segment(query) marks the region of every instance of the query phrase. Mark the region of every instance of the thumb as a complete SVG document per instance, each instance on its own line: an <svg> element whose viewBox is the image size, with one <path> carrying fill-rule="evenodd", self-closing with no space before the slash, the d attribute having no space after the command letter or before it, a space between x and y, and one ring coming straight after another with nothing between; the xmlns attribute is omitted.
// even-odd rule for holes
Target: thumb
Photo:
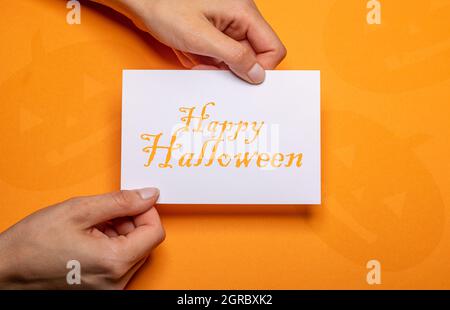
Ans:
<svg viewBox="0 0 450 310"><path fill-rule="evenodd" d="M86 227L90 227L116 218L128 216L134 216L145 212L152 208L156 202L159 196L159 190L156 188L141 188L143 189L131 190L124 190L95 196L91 196L74 199L78 202L74 208L75 220Z"/></svg>
<svg viewBox="0 0 450 310"><path fill-rule="evenodd" d="M189 52L210 57L216 58L226 63L231 70L238 76L248 82L254 84L259 84L263 82L265 78L265 72L262 66L258 63L255 52L250 47L231 38L207 22L206 22L199 37L202 39L194 40L194 45L189 50Z"/></svg>

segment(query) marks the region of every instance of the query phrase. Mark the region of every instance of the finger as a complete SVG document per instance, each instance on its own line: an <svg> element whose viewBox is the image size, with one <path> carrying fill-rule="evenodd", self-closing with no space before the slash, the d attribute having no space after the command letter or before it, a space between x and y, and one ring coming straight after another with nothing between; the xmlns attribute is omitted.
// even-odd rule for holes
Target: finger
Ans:
<svg viewBox="0 0 450 310"><path fill-rule="evenodd" d="M193 67L192 66L192 70L220 70L220 68L216 67L216 66L200 64L201 65L197 65Z"/></svg>
<svg viewBox="0 0 450 310"><path fill-rule="evenodd" d="M94 227L92 227L91 233L95 236L111 237L115 237L119 236L119 235L113 226L112 226L110 222L106 222L95 225Z"/></svg>
<svg viewBox="0 0 450 310"><path fill-rule="evenodd" d="M249 82L254 84L258 84L263 82L265 78L265 72L261 65L259 64L255 54L251 49L223 33L212 25L209 21L205 20L201 32L198 37L190 47L188 52L218 59L226 63L229 67L236 75Z"/></svg>
<svg viewBox="0 0 450 310"><path fill-rule="evenodd" d="M112 224L117 233L121 235L125 235L129 233L135 229L135 226L133 218L129 217L120 217L122 218L117 218L112 220Z"/></svg>
<svg viewBox="0 0 450 310"><path fill-rule="evenodd" d="M280 39L271 27L256 9L255 13L250 15L250 20L249 27L247 31L247 39L256 53L256 57L259 63L266 69L273 69L285 58L287 51Z"/></svg>
<svg viewBox="0 0 450 310"><path fill-rule="evenodd" d="M73 213L71 213L73 220L87 228L117 218L129 216L134 216L149 210L156 202L159 196L159 190L155 188L144 188L137 190L126 190L95 196L85 197L76 199L71 203L73 206Z"/></svg>
<svg viewBox="0 0 450 310"><path fill-rule="evenodd" d="M193 53L182 52L178 50L173 49L178 59L183 66L190 69L203 70L216 70L225 68L228 69L228 67L220 60L205 56L192 54Z"/></svg>
<svg viewBox="0 0 450 310"><path fill-rule="evenodd" d="M189 58L194 60L195 64L191 69L196 70L230 70L228 66L222 61L209 57L206 56L196 55L189 53L183 53L186 55L191 57Z"/></svg>
<svg viewBox="0 0 450 310"><path fill-rule="evenodd" d="M126 286L134 275L146 262L148 258L149 257L144 257L139 261L129 270L127 272L120 280L121 286L124 287Z"/></svg>
<svg viewBox="0 0 450 310"><path fill-rule="evenodd" d="M140 227L141 226L161 226L161 221L158 213L155 207L151 209L134 217L134 223L136 228Z"/></svg>
<svg viewBox="0 0 450 310"><path fill-rule="evenodd" d="M101 230L99 228L95 227L93 227L90 232L94 237L105 238L109 236L105 235L104 230L105 229Z"/></svg>
<svg viewBox="0 0 450 310"><path fill-rule="evenodd" d="M164 240L165 234L159 215L155 207L137 216L134 219L136 227L133 231L126 235L126 239L124 253L133 258L141 258L147 255L158 245Z"/></svg>
<svg viewBox="0 0 450 310"><path fill-rule="evenodd" d="M193 54L188 52L183 52L183 56L184 55L195 65L208 65L218 67L222 64L225 64L221 60L211 57L200 55Z"/></svg>
<svg viewBox="0 0 450 310"><path fill-rule="evenodd" d="M107 228L108 224L107 222L103 223L100 223L94 226L93 228L95 228L99 231L103 233L104 233L105 229Z"/></svg>
<svg viewBox="0 0 450 310"><path fill-rule="evenodd" d="M186 68L192 68L195 64L187 57L186 56L183 52L179 51L180 50L173 49L174 52L181 64Z"/></svg>
<svg viewBox="0 0 450 310"><path fill-rule="evenodd" d="M118 237L119 235L117 231L113 228L109 226L105 228L104 233L107 236L111 238L114 237Z"/></svg>

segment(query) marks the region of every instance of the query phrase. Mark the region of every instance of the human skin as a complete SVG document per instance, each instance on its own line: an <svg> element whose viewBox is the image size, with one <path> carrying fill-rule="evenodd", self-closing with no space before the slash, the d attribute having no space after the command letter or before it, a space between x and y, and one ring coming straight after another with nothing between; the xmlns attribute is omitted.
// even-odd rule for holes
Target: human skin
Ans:
<svg viewBox="0 0 450 310"><path fill-rule="evenodd" d="M123 191L95 196L74 198L37 211L0 234L0 289L51 289L84 288L107 289L122 289L146 260L151 251L164 239L165 235L155 204L159 193L158 189L143 189L132 191ZM253 1L247 0L91 0L113 8L130 18L140 29L148 32L161 42L172 48L184 67L195 69L229 69L242 79L253 84L263 83L266 69L274 69L286 55L286 50L278 37L261 15ZM65 279L69 270L65 267L70 260L78 260L81 266L81 285L69 285Z"/></svg>
<svg viewBox="0 0 450 310"><path fill-rule="evenodd" d="M241 78L250 83L255 84L263 83L265 76L265 69L274 69L286 56L286 49L279 38L258 10L254 2L249 0L104 0L93 0L97 2L109 6L127 16L141 29L149 33L164 44L172 48L180 61L185 67L195 69L229 69Z"/></svg>
<svg viewBox="0 0 450 310"><path fill-rule="evenodd" d="M155 206L159 193L155 187L131 191L122 191L94 196L74 198L40 210L30 215L0 234L0 289L123 289L136 271L140 268L154 248L164 240L165 233ZM68 284L66 276L69 271L66 267L67 261L78 260L81 268L81 285Z"/></svg>

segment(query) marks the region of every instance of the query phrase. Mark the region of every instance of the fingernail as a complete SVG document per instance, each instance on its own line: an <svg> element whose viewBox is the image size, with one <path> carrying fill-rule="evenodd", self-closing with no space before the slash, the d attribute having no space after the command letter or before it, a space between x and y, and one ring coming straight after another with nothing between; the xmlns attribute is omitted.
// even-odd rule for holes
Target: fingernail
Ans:
<svg viewBox="0 0 450 310"><path fill-rule="evenodd" d="M146 200L150 199L159 195L159 189L155 188L141 188L143 189L138 189L137 191L142 199L145 200Z"/></svg>
<svg viewBox="0 0 450 310"><path fill-rule="evenodd" d="M254 83L258 84L263 82L265 78L265 71L260 64L256 63L255 64L252 68L251 68L247 74L251 81Z"/></svg>

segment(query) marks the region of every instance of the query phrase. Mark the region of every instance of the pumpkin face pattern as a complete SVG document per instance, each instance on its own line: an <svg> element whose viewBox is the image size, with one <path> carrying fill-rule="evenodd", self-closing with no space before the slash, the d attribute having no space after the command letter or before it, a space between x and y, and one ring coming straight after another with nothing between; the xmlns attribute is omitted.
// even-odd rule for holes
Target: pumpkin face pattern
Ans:
<svg viewBox="0 0 450 310"><path fill-rule="evenodd" d="M42 47L40 37L35 37L32 44L32 62L17 72L0 85L0 129L2 133L3 147L0 162L0 178L8 183L21 188L39 190L59 188L75 184L93 176L116 164L119 171L120 154L121 72L123 67L131 68L140 66L136 60L140 57L130 57L129 47L102 41L79 43L48 52Z"/></svg>
<svg viewBox="0 0 450 310"><path fill-rule="evenodd" d="M353 85L362 89L386 93L395 93L424 87L435 84L450 78L450 22L450 2L437 0L414 1L405 0L381 1L381 25L371 25L366 22L367 8L361 1L336 1L329 14L324 35L324 46L328 61L339 76Z"/></svg>
<svg viewBox="0 0 450 310"><path fill-rule="evenodd" d="M397 137L390 131L371 120L351 112L330 111L323 114L324 133L323 156L323 206L314 210L309 222L314 231L331 247L360 266L364 266L371 259L376 259L382 262L383 270L401 270L412 266L421 262L430 254L440 241L444 225L444 205L438 188L432 176L414 153L414 145L421 142L415 138L403 140Z"/></svg>

